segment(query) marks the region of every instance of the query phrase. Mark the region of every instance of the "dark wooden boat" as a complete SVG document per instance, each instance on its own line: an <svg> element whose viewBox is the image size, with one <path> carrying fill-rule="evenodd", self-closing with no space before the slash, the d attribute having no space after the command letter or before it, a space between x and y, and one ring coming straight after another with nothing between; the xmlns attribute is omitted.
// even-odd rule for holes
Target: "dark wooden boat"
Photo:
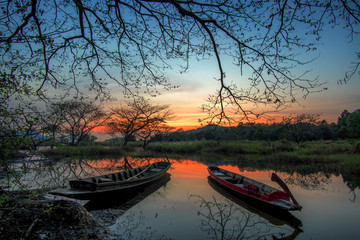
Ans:
<svg viewBox="0 0 360 240"><path fill-rule="evenodd" d="M165 173L163 177L156 181L146 185L126 191L126 194L122 191L117 192L100 194L101 197L97 198L93 198L89 201L83 206L89 211L105 209L115 209L119 210L126 211L140 202L161 188L166 186L167 183L171 180L171 176L169 173Z"/></svg>
<svg viewBox="0 0 360 240"><path fill-rule="evenodd" d="M56 195L74 198L83 199L90 199L95 196L98 196L104 193L110 193L122 191L129 191L133 189L140 188L152 183L162 178L170 167L172 163L166 162L157 162L144 166L119 172L98 176L83 179L69 180L70 188L62 189L58 189L50 192L51 194Z"/></svg>
<svg viewBox="0 0 360 240"><path fill-rule="evenodd" d="M275 175L272 176L272 180L278 182L279 184L285 191L280 190L272 187L265 184L236 173L231 172L214 166L211 166L207 168L211 178L227 189L237 193L245 197L258 202L259 203L265 204L269 207L285 210L301 210L302 207L299 205L289 190L283 182Z"/></svg>

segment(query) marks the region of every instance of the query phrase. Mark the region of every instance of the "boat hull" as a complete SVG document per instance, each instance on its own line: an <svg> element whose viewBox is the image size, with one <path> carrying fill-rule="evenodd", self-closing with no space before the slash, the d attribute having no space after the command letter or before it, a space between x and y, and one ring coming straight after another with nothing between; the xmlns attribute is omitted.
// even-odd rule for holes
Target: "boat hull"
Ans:
<svg viewBox="0 0 360 240"><path fill-rule="evenodd" d="M224 187L212 178L209 175L208 180L209 185L217 192L228 199L234 202L238 205L251 212L258 215L267 220L274 225L280 226L287 225L295 229L298 229L301 233L302 222L288 211L283 209L272 208L271 206L269 209L268 204L261 201L257 201L252 198L246 196L237 192Z"/></svg>
<svg viewBox="0 0 360 240"><path fill-rule="evenodd" d="M211 178L224 188L230 191L235 194L240 195L248 200L255 201L260 204L276 209L290 211L295 210L299 210L298 206L291 202L288 194L280 190L271 187L264 184L235 173L216 167L209 167L208 170ZM252 183L244 187L243 184L236 184L235 181L245 178L248 183ZM267 189L269 193L265 194L260 191L261 186ZM219 174L218 171L223 171L225 176Z"/></svg>
<svg viewBox="0 0 360 240"><path fill-rule="evenodd" d="M112 194L117 193L126 192L138 189L149 185L163 178L169 168L170 168L171 164L167 162L160 162L156 163L157 167L158 171L150 175L143 177L136 177L136 175L120 181L111 180L113 176L119 176L129 172L131 170L99 176L93 178L73 180L69 181L70 187L71 188L59 189L50 192L51 194L61 196L79 199L90 199L98 197L108 193ZM151 167L151 164L146 166L140 167L138 171L144 171ZM100 182L99 178L100 179L105 179ZM161 165L161 168L158 167ZM96 181L92 179L96 179Z"/></svg>
<svg viewBox="0 0 360 240"><path fill-rule="evenodd" d="M130 188L115 188L117 187L105 189L93 191L76 189L71 188L67 187L59 189L54 190L50 192L53 196L54 195L82 200L89 200L102 199L115 196L118 197L124 196L125 199L130 195L137 192L143 190L141 189L147 188L158 182L163 181L163 179L170 179L170 173L165 173L152 181Z"/></svg>

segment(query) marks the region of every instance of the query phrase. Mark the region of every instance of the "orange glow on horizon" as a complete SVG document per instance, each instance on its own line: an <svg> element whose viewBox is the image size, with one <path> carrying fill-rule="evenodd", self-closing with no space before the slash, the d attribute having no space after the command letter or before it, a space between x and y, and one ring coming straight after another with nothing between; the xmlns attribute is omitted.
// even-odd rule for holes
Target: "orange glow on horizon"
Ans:
<svg viewBox="0 0 360 240"><path fill-rule="evenodd" d="M104 126L100 126L95 128L90 132L104 133L105 133L107 132L107 128Z"/></svg>
<svg viewBox="0 0 360 240"><path fill-rule="evenodd" d="M202 126L198 119L203 119L207 116L202 113L181 113L178 115L175 114L175 118L168 122L168 126L173 127L173 131L183 130L186 131L195 129L203 127L205 125L205 121ZM268 124L281 123L283 116L288 116L291 114L279 113L273 113L272 115L268 115L265 117L259 118L253 121L253 123L258 124ZM324 116L320 115L319 120L325 120L329 123L334 122L334 121L330 119L337 119L337 115L336 117L328 115ZM95 128L90 132L99 133L106 133L107 128L104 126L100 126ZM238 117L238 122L235 122L234 126L241 122L245 124L248 122L239 118ZM295 114L301 114L299 113L292 113ZM229 125L224 125L227 126Z"/></svg>

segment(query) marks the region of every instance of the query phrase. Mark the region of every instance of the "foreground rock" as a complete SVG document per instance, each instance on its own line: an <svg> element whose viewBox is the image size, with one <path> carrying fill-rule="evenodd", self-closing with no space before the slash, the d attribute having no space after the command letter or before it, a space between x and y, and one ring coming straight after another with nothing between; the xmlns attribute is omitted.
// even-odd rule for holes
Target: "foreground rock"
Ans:
<svg viewBox="0 0 360 240"><path fill-rule="evenodd" d="M16 193L0 193L0 235L2 239L113 239L114 237L110 231L93 217L84 207L75 202L64 200L48 200L44 198L38 193L32 194L28 192L20 192Z"/></svg>

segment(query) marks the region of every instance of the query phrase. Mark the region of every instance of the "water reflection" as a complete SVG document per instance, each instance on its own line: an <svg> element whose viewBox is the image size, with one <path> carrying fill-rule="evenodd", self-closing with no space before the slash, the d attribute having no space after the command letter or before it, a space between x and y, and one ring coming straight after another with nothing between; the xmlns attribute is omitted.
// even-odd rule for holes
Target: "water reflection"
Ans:
<svg viewBox="0 0 360 240"><path fill-rule="evenodd" d="M208 182L211 187L216 191L228 199L229 199L248 211L258 215L270 222L271 224L279 226L287 225L295 229L299 232L303 231L299 228L302 227L302 222L297 218L289 212L284 210L282 211L279 209L270 208L257 202L244 198L240 195L236 195L220 186L219 184L210 177L208 177Z"/></svg>
<svg viewBox="0 0 360 240"><path fill-rule="evenodd" d="M198 213L201 218L201 229L206 232L211 239L223 240L244 239L295 239L300 232L297 228L292 232L285 228L273 225L268 221L259 215L249 211L237 205L233 202L227 199L223 202L220 202L214 197L209 201L200 196L194 195L190 197L196 198L201 209Z"/></svg>
<svg viewBox="0 0 360 240"><path fill-rule="evenodd" d="M8 177L3 176L0 180L1 185L11 190L24 189L30 189L51 188L67 186L70 179L83 178L111 173L117 171L125 170L149 164L155 161L166 161L169 159L159 158L143 158L121 157L122 158L92 159L64 159L57 161L50 161L46 160L40 161L36 161L16 162L10 165L9 172L14 173Z"/></svg>
<svg viewBox="0 0 360 240"><path fill-rule="evenodd" d="M171 177L170 173L166 173L161 179L149 185L131 190L126 191L126 193L119 194L115 193L103 194L102 193L101 198L96 198L92 199L83 206L90 211L102 209L114 208L125 211L134 206L141 201L152 194L157 194L159 198L163 194L160 192L155 192L161 188L166 188L166 184L170 181Z"/></svg>
<svg viewBox="0 0 360 240"><path fill-rule="evenodd" d="M316 172L318 173L308 174L310 175L292 174L290 175L286 178L284 180L287 184L299 186L304 189L309 190L322 190L322 191L326 190L326 186L328 186L331 182L331 175L320 172Z"/></svg>
<svg viewBox="0 0 360 240"><path fill-rule="evenodd" d="M204 158L198 161L184 159L178 160L170 159L172 166L169 172L171 177L139 193L104 198L102 202L90 202L87 206L90 211L105 207L110 214L119 209L127 210L116 216L116 223L108 224L112 231L117 233L120 239L148 239L152 237L156 239L199 239L240 237L254 239L261 238L318 239L356 239L360 234L360 230L357 225L360 220L360 208L359 201L356 197L359 193L358 184L360 177L353 175L344 176L338 173L315 171L297 173L291 170L291 166L286 166L289 170L280 171L279 176L290 184L291 190L303 206L303 210L289 217L275 215L241 200L235 199L213 186L208 180L208 174L206 169L208 165L219 165L226 169L243 174L270 185L276 184L270 181L270 176L273 171L279 172L279 168L271 165L261 166L252 166L250 162L213 160L210 163ZM70 179L105 174L143 165L157 161L167 160L162 158L122 158L92 159L64 159L60 161L39 161L17 162L11 163L11 168L21 174L21 182L32 188L59 186L67 186ZM352 188L348 188L350 181Z"/></svg>

